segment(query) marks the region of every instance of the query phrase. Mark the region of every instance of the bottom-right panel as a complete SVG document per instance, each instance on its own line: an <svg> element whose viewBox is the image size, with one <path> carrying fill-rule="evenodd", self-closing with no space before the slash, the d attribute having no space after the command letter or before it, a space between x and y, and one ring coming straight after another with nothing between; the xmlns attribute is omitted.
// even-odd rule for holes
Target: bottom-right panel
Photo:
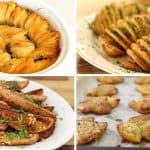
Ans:
<svg viewBox="0 0 150 150"><path fill-rule="evenodd" d="M134 77L112 76L86 76L82 77L77 77L77 141L78 149L92 149L96 148L107 149L113 148L114 149L121 149L122 147L135 148L150 148L150 77Z"/></svg>

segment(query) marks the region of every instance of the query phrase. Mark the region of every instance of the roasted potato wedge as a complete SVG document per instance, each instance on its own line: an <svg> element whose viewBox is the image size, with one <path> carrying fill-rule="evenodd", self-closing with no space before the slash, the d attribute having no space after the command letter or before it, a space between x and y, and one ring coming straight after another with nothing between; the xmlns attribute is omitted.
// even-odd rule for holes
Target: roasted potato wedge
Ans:
<svg viewBox="0 0 150 150"><path fill-rule="evenodd" d="M0 138L1 136L0 141L0 145L16 146L19 145L30 145L36 143L39 139L39 135L37 134L30 134L25 137L19 137L18 133L17 132L13 133L15 132L11 133L13 132L0 132ZM16 135L17 136L12 136L12 135Z"/></svg>
<svg viewBox="0 0 150 150"><path fill-rule="evenodd" d="M46 117L35 115L28 113L23 113L10 110L2 109L0 109L0 116L7 121L8 125L15 129L19 131L19 130L23 129L22 128L27 130L30 133L36 133L43 132L47 130L53 126L54 126L55 122L55 119L54 118Z"/></svg>
<svg viewBox="0 0 150 150"><path fill-rule="evenodd" d="M1 79L0 84L0 85L8 89L16 91L19 91L28 86L29 82L28 80L24 81L2 81Z"/></svg>
<svg viewBox="0 0 150 150"><path fill-rule="evenodd" d="M24 98L21 96L17 94L19 93L14 93L14 92L8 89L6 89L1 86L0 87L0 99L1 97L3 101L7 103L11 106L18 107L20 107L26 111L30 112L34 114L45 116L54 117L55 119L55 115L51 112L38 106L38 105L31 103L33 102L28 101Z"/></svg>

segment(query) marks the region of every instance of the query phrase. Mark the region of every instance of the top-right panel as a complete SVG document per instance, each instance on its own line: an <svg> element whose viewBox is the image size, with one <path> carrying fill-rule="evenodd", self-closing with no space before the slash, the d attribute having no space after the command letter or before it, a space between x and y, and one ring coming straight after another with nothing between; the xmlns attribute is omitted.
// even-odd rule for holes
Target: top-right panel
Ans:
<svg viewBox="0 0 150 150"><path fill-rule="evenodd" d="M150 73L150 10L149 12L150 1L148 0L121 1L115 0L78 0L77 7L78 10L77 15L77 20L78 24L77 29L77 54L78 52L77 61L78 73L83 74L117 73L120 74L133 73L131 74L143 73L147 74Z"/></svg>

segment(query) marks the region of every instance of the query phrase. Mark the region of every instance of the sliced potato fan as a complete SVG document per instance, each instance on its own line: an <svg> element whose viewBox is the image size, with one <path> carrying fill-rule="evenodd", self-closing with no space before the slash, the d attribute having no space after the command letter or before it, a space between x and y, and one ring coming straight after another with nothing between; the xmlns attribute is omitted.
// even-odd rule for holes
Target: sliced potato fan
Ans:
<svg viewBox="0 0 150 150"><path fill-rule="evenodd" d="M136 3L131 3L133 4L127 4L129 5L122 4L118 6L114 4L111 4L106 6L99 12L97 14L95 18L95 19L92 24L92 28L95 33L99 35L100 34L104 33L105 31L105 29L109 28L112 24L116 24L119 19L123 19L127 17L127 16L130 17L136 14L146 14L148 13L147 8L141 5Z"/></svg>
<svg viewBox="0 0 150 150"><path fill-rule="evenodd" d="M128 69L135 71L139 71L150 72L150 48L149 44L150 42L149 38L150 30L150 15L148 11L148 8L138 3L125 4L125 3L120 5L112 4L106 6L96 15L95 19L92 23L92 30L99 36L99 40L104 50L110 57L114 57L127 56L130 58L126 59L118 60L121 66Z"/></svg>
<svg viewBox="0 0 150 150"><path fill-rule="evenodd" d="M1 8L0 13L0 48L0 53L2 53L0 57L2 64L0 64L0 71L3 72L14 74L15 73L31 73L43 70L44 69L53 64L57 59L59 55L60 51L59 44L60 38L60 34L59 32L54 30L47 20L38 14L34 12L19 6L14 2L10 1L12 2L1 2L0 5ZM44 56L40 57L40 59L36 59L36 56L32 55L34 53L40 49L41 50L41 54L39 55L44 55ZM43 51L46 51L50 57L45 56L45 55Z"/></svg>

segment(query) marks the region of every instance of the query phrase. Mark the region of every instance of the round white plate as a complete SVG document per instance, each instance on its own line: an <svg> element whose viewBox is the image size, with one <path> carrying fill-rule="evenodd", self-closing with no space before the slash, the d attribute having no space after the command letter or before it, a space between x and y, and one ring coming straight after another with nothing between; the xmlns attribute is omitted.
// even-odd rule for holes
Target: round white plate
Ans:
<svg viewBox="0 0 150 150"><path fill-rule="evenodd" d="M46 104L51 105L55 107L54 110L56 112L57 116L56 126L54 131L52 135L48 138L40 142L36 143L32 145L26 146L0 146L0 149L5 150L46 150L51 150L56 149L60 147L70 140L72 138L74 130L74 114L72 109L70 106L63 97L62 97L52 90L42 85L32 81L30 81L30 84L22 91L28 91L36 89L41 88L44 90L44 95L48 96L47 97ZM0 77L0 80L23 80L27 80L22 78L17 77Z"/></svg>
<svg viewBox="0 0 150 150"><path fill-rule="evenodd" d="M70 46L69 37L68 31L66 26L64 22L61 17L59 17L55 11L51 6L52 5L46 5L46 3L42 3L44 2L42 0L38 0L38 3L37 0L14 0L16 3L23 7L33 11L37 13L48 20L49 22L53 27L55 29L60 32L61 36L60 41L60 50L61 48L60 54L58 58L54 64L43 70L38 72L32 73L33 74L46 73L50 71L54 68L58 66L64 59ZM9 0L0 0L1 1L11 1Z"/></svg>
<svg viewBox="0 0 150 150"><path fill-rule="evenodd" d="M104 51L101 45L96 36L93 32L90 26L95 17L95 14L93 14L91 15L86 17L81 21L79 22L77 30L77 51L79 55L89 63L94 66L105 71L109 73L120 73L118 74L125 73L141 73L139 72L134 72L126 69L122 67L118 64L118 59L116 58L109 57Z"/></svg>

